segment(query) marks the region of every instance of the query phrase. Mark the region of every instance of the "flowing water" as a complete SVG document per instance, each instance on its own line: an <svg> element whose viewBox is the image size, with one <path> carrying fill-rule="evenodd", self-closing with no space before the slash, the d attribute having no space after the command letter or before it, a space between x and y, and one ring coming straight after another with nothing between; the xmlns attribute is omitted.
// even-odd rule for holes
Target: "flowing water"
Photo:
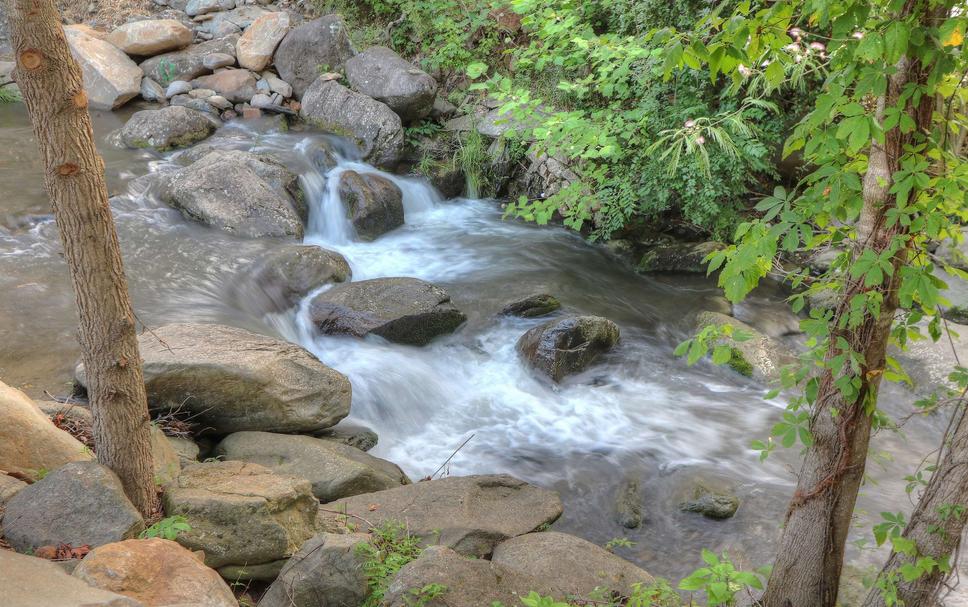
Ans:
<svg viewBox="0 0 968 607"><path fill-rule="evenodd" d="M415 276L443 286L469 319L457 332L422 348L316 335L301 308L261 319L247 314L226 295L228 286L248 279L238 269L284 241L241 239L191 222L155 199L140 176L174 167L177 155L115 149L107 135L123 123L123 114L96 115L96 130L105 160L130 286L139 319L150 327L173 321L220 322L279 336L297 342L349 377L354 387L351 419L376 429L381 441L372 453L400 464L414 480L435 473L461 443L473 437L443 468L441 474L506 473L561 492L566 512L555 527L601 544L622 536L636 543L618 551L656 574L677 579L700 565L700 549L726 550L745 567L768 563L793 483L796 452L779 453L760 464L749 440L766 437L782 411L782 402L762 399L764 388L726 369L700 364L691 368L671 355L675 345L690 334L689 318L696 312L719 306L716 286L704 277L681 275L640 276L606 251L565 230L503 220L499 203L488 200L444 200L421 179L387 175L403 190L407 225L371 242L357 242L335 189L341 170L377 171L355 159L345 144L318 134L279 131L271 121L226 125L211 142L222 146L271 152L299 172L312 207L305 242L339 251L350 261L354 280L387 276ZM66 393L77 354L71 293L43 188L40 159L22 106L0 107L0 378L37 396ZM551 292L563 302L562 314L594 314L610 318L622 328L621 344L588 370L556 386L532 375L518 360L513 346L520 335L542 321L498 316L504 303L537 292ZM901 480L938 441L945 419L909 421L902 435L882 433L875 440L875 458L859 506L857 537L869 536L870 521L880 512L911 508ZM743 502L735 518L718 522L678 511L676 506L696 480L731 487ZM625 479L639 480L646 522L639 530L626 530L613 521L614 493ZM778 292L764 288L735 314L764 328L788 322ZM310 151L321 144L338 150L341 162L327 173L318 172L310 160ZM900 414L914 397L900 388L887 388L886 410ZM853 549L851 556L860 566L878 562L881 556Z"/></svg>

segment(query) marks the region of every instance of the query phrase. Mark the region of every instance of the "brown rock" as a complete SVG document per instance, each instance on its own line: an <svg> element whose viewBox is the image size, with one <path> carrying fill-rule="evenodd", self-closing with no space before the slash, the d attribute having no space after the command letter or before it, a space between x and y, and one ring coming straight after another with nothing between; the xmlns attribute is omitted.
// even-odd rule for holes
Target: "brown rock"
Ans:
<svg viewBox="0 0 968 607"><path fill-rule="evenodd" d="M210 75L199 77L192 81L193 87L213 90L233 103L241 103L248 102L257 92L255 75L244 69L224 69Z"/></svg>
<svg viewBox="0 0 968 607"><path fill-rule="evenodd" d="M192 41L192 31L180 22L172 19L157 19L140 21L124 24L113 31L107 37L107 41L128 54L138 56L148 56L179 49L189 45Z"/></svg>
<svg viewBox="0 0 968 607"><path fill-rule="evenodd" d="M260 71L264 69L271 63L273 54L277 46L289 30L291 23L289 14L284 12L273 12L261 16L254 20L241 36L237 44L236 55L240 66L255 71Z"/></svg>

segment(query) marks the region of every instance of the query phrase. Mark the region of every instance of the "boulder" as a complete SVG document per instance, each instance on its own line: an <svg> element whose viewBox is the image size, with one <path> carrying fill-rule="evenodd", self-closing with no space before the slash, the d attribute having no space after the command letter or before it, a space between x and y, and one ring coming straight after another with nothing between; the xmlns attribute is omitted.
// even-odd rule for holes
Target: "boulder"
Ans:
<svg viewBox="0 0 968 607"><path fill-rule="evenodd" d="M193 16L203 15L214 12L227 11L233 9L236 4L236 0L189 0L185 8L186 15Z"/></svg>
<svg viewBox="0 0 968 607"><path fill-rule="evenodd" d="M237 235L254 238L265 237L288 237L303 238L304 228L299 209L302 199L296 175L267 156L235 150L212 151L187 167L164 175L158 196L165 202L180 210L186 217Z"/></svg>
<svg viewBox="0 0 968 607"><path fill-rule="evenodd" d="M144 528L144 521L139 513L127 498L119 479L111 470L95 462L74 462L58 468L39 481L21 490L7 503L2 522L3 535L16 550L24 551L50 545L70 544L73 548L86 545L93 547L137 536Z"/></svg>
<svg viewBox="0 0 968 607"><path fill-rule="evenodd" d="M682 511L698 513L710 519L719 520L730 518L735 514L739 507L740 501L736 495L727 490L719 490L707 487L705 484L699 483L694 488L690 496L678 505Z"/></svg>
<svg viewBox="0 0 968 607"><path fill-rule="evenodd" d="M341 374L327 367L306 350L293 344L232 327L210 324L169 324L139 335L139 349L143 359L145 383L151 408L156 411L178 409L193 413L199 426L211 428L220 433L254 430L285 432L309 432L330 427L348 414L351 396L350 382ZM75 372L82 386L86 380L82 364Z"/></svg>
<svg viewBox="0 0 968 607"><path fill-rule="evenodd" d="M379 438L376 432L368 428L343 421L336 426L314 433L317 438L342 444L357 448L363 451L368 451L377 445Z"/></svg>
<svg viewBox="0 0 968 607"><path fill-rule="evenodd" d="M329 502L346 497L379 491L409 484L410 480L400 468L389 461L374 457L353 447L308 436L287 435L262 432L240 432L229 435L216 448L216 455L225 460L245 461L262 465L274 472L309 480L312 484L313 494L322 502Z"/></svg>
<svg viewBox="0 0 968 607"><path fill-rule="evenodd" d="M279 44L274 57L274 63L281 78L292 86L296 97L301 99L304 93L318 77L321 69L325 71L339 71L345 63L354 53L346 28L341 18L336 14L324 16L302 24L290 30Z"/></svg>
<svg viewBox="0 0 968 607"><path fill-rule="evenodd" d="M495 548L491 561L526 574L550 584L559 592L569 595L588 597L595 588L607 589L623 596L630 596L633 584L649 585L654 582L653 577L642 569L614 554L590 542L572 535L550 531L523 535L507 540Z"/></svg>
<svg viewBox="0 0 968 607"><path fill-rule="evenodd" d="M115 29L107 36L106 40L129 55L140 56L150 56L183 48L191 44L193 36L191 30L179 21L172 19L152 19L127 23Z"/></svg>
<svg viewBox="0 0 968 607"><path fill-rule="evenodd" d="M434 105L437 89L437 83L430 75L417 68L389 48L381 47L371 47L347 60L345 66L345 72L350 86L355 90L384 103L397 113L405 124L419 120L429 115Z"/></svg>
<svg viewBox="0 0 968 607"><path fill-rule="evenodd" d="M257 92L256 79L253 73L245 69L221 69L213 74L196 78L192 82L193 87L198 88L210 89L234 103L241 103L248 102Z"/></svg>
<svg viewBox="0 0 968 607"><path fill-rule="evenodd" d="M35 478L43 471L51 471L69 462L87 461L93 458L85 446L66 432L56 427L37 405L22 392L0 382L0 471Z"/></svg>
<svg viewBox="0 0 968 607"><path fill-rule="evenodd" d="M11 476L4 474L0 474L0 511L2 511L6 503L17 493L24 488L28 486L25 482Z"/></svg>
<svg viewBox="0 0 968 607"><path fill-rule="evenodd" d="M176 541L191 550L204 550L206 564L211 567L230 565L255 565L272 562L291 556L313 534L318 501L312 496L310 483L302 479L274 474L262 466L243 462L207 462L186 467L174 483L166 487L163 499L166 514L184 516L192 529L179 534Z"/></svg>
<svg viewBox="0 0 968 607"><path fill-rule="evenodd" d="M404 224L404 211L401 189L387 178L375 173L365 173L361 174L351 170L340 173L339 195L347 210L358 236L365 240L371 240Z"/></svg>
<svg viewBox="0 0 968 607"><path fill-rule="evenodd" d="M343 499L322 506L320 513L323 524L333 524L337 516L333 511L362 517L374 525L389 522L404 524L410 533L423 539L425 543L446 546L464 555L483 557L490 555L496 545L509 538L531 532L556 520L562 512L561 500L556 492L534 486L507 475L485 475L481 476L451 477L418 483L378 492Z"/></svg>
<svg viewBox="0 0 968 607"><path fill-rule="evenodd" d="M697 330L710 326L729 325L735 330L743 333L750 338L743 341L724 338L723 343L730 346L732 350L732 356L727 365L736 372L761 382L770 382L778 379L782 367L795 361L795 357L790 352L790 348L758 331L751 326L735 318L719 312L705 311L697 314L695 325Z"/></svg>
<svg viewBox="0 0 968 607"><path fill-rule="evenodd" d="M189 438L177 437L167 437L170 445L175 452L179 460L179 464L183 468L187 466L198 462L200 451L199 445L193 440Z"/></svg>
<svg viewBox="0 0 968 607"><path fill-rule="evenodd" d="M88 97L89 106L94 109L111 110L118 108L139 94L143 71L125 53L110 43L93 36L79 29L65 28L66 37L72 54L81 67L84 87Z"/></svg>
<svg viewBox="0 0 968 607"><path fill-rule="evenodd" d="M180 106L171 106L159 109L142 110L134 113L121 130L121 139L127 147L138 148L151 147L162 151L190 145L209 136L215 129L215 124L205 114L189 108Z"/></svg>
<svg viewBox="0 0 968 607"><path fill-rule="evenodd" d="M131 598L89 586L84 582L69 575L60 564L44 559L21 554L8 550L0 550L0 588L2 588L3 604L7 607L150 607Z"/></svg>
<svg viewBox="0 0 968 607"><path fill-rule="evenodd" d="M159 84L153 80L145 76L141 81L140 94L143 99L147 101L158 102L164 102L167 98L165 89Z"/></svg>
<svg viewBox="0 0 968 607"><path fill-rule="evenodd" d="M261 7L250 4L243 4L231 10L218 12L211 15L197 27L199 33L206 33L211 34L212 38L218 38L234 34L239 34L246 29L257 19L268 12Z"/></svg>
<svg viewBox="0 0 968 607"><path fill-rule="evenodd" d="M363 568L364 558L357 548L369 541L370 535L357 533L341 534L322 533L307 541L287 563L259 602L259 607L317 607L362 605L369 594L367 579Z"/></svg>
<svg viewBox="0 0 968 607"><path fill-rule="evenodd" d="M98 547L89 553L75 569L72 575L93 587L130 597L149 607L163 607L189 604L195 607L238 607L238 602L226 582L213 570L204 565L201 557L175 542L158 538L140 540L127 540Z"/></svg>
<svg viewBox="0 0 968 607"><path fill-rule="evenodd" d="M264 69L271 63L274 51L291 27L291 22L289 14L285 12L271 12L263 15L254 20L241 36L238 42L236 55L240 66L255 71L260 71Z"/></svg>
<svg viewBox="0 0 968 607"><path fill-rule="evenodd" d="M214 54L227 55L234 58L238 35L232 35L190 46L182 50L163 54L148 59L139 65L147 76L165 86L175 80L190 80L214 69L206 67L205 62L207 56Z"/></svg>
<svg viewBox="0 0 968 607"><path fill-rule="evenodd" d="M450 333L466 320L465 314L456 308L445 291L427 282L413 278L381 278L339 285L316 296L310 304L310 318L323 334L362 336L373 334L393 342L411 345L425 345L438 336Z"/></svg>
<svg viewBox="0 0 968 607"><path fill-rule="evenodd" d="M313 290L326 284L346 282L351 278L350 266L342 254L312 245L294 244L275 248L264 256L241 269L238 276L233 277L230 288L231 297L240 308L255 314L284 311L296 305Z"/></svg>
<svg viewBox="0 0 968 607"><path fill-rule="evenodd" d="M535 294L507 304L501 311L501 315L517 316L527 318L538 317L547 315L559 309L561 306L560 302L553 296L549 294Z"/></svg>
<svg viewBox="0 0 968 607"><path fill-rule="evenodd" d="M582 371L601 354L611 349L619 340L619 329L611 320L595 316L580 316L556 319L533 328L524 334L517 342L517 349L520 354L531 367L543 373L557 383L567 376Z"/></svg>
<svg viewBox="0 0 968 607"><path fill-rule="evenodd" d="M665 272L706 273L707 265L704 260L708 254L723 248L724 244L714 241L693 243L689 242L672 242L660 244L652 248L643 255L637 266L637 272Z"/></svg>
<svg viewBox="0 0 968 607"><path fill-rule="evenodd" d="M403 129L399 116L384 104L347 88L334 81L320 77L307 89L302 97L300 115L308 122L324 130L353 139L359 146L365 159L373 164L383 168L393 168L399 161L402 155L404 142Z"/></svg>

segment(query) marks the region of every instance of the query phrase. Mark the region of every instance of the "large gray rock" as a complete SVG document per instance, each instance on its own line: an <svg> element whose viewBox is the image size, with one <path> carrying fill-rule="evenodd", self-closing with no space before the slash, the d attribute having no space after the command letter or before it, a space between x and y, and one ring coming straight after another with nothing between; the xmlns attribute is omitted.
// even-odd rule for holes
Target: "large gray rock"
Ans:
<svg viewBox="0 0 968 607"><path fill-rule="evenodd" d="M391 49L383 47L371 47L346 61L345 70L348 82L353 89L384 103L400 116L403 123L409 123L423 118L429 115L433 106L438 84L430 75L410 64Z"/></svg>
<svg viewBox="0 0 968 607"><path fill-rule="evenodd" d="M324 130L353 139L359 146L366 160L382 168L392 168L398 163L402 155L404 142L403 129L399 116L384 104L362 94L354 92L335 81L320 77L303 94L300 114L306 121Z"/></svg>
<svg viewBox="0 0 968 607"><path fill-rule="evenodd" d="M179 21L172 19L152 19L127 23L118 27L107 36L106 40L129 55L140 56L150 56L183 48L189 45L192 41L192 31Z"/></svg>
<svg viewBox="0 0 968 607"><path fill-rule="evenodd" d="M236 4L236 0L189 0L185 8L185 12L190 16L196 16L214 12L227 11L234 8Z"/></svg>
<svg viewBox="0 0 968 607"><path fill-rule="evenodd" d="M734 332L743 332L748 339L741 341L734 339L723 338L722 343L732 349L733 355L727 365L738 373L762 382L776 381L779 377L783 366L793 363L795 359L788 347L762 333L751 326L737 319L722 313L705 310L697 315L695 325L697 330L710 326L731 326Z"/></svg>
<svg viewBox="0 0 968 607"><path fill-rule="evenodd" d="M196 414L195 421L202 427L209 427L220 433L256 430L283 432L308 432L333 426L350 412L351 388L346 377L323 364L305 349L290 343L231 327L209 324L169 324L139 335L139 343L149 404L153 410L181 409ZM87 381L81 364L75 372L81 385Z"/></svg>
<svg viewBox="0 0 968 607"><path fill-rule="evenodd" d="M497 546L491 561L542 580L568 595L588 597L595 588L607 589L623 596L631 595L633 584L649 585L654 582L653 577L644 570L614 554L590 542L572 535L550 531L528 534L510 539Z"/></svg>
<svg viewBox="0 0 968 607"><path fill-rule="evenodd" d="M464 555L483 557L490 555L496 545L509 538L528 533L557 519L562 511L561 500L556 492L534 486L507 475L488 475L484 476L451 477L408 485L393 489L343 499L321 506L321 518L324 524L332 524L339 515L333 515L332 511L359 516L376 525L386 522L404 523L410 533L423 539L426 543L447 546Z"/></svg>
<svg viewBox="0 0 968 607"><path fill-rule="evenodd" d="M85 582L70 575L57 563L48 560L16 553L8 550L0 550L0 585L4 607L149 607L131 598L89 586Z"/></svg>
<svg viewBox="0 0 968 607"><path fill-rule="evenodd" d="M150 147L162 151L190 145L209 136L215 129L215 123L203 113L183 106L170 106L159 109L141 110L132 115L121 129L121 139L127 147L138 148Z"/></svg>
<svg viewBox="0 0 968 607"><path fill-rule="evenodd" d="M259 607L333 607L361 605L370 593L363 566L365 559L357 548L369 541L370 535L360 533L340 534L322 533L307 541L287 563L259 602Z"/></svg>
<svg viewBox="0 0 968 607"><path fill-rule="evenodd" d="M296 175L268 157L236 150L212 151L187 167L163 176L159 195L163 201L180 210L189 218L237 235L255 238L262 237L302 237L305 229L298 209L302 199ZM292 196L298 194L298 200Z"/></svg>
<svg viewBox="0 0 968 607"><path fill-rule="evenodd" d="M588 366L601 354L609 350L619 341L619 328L611 321L602 317L590 316L580 316L556 319L533 328L524 334L517 342L517 350L530 366L558 382L568 375L579 372Z"/></svg>
<svg viewBox="0 0 968 607"><path fill-rule="evenodd" d="M358 236L366 240L371 240L404 224L404 211L401 189L387 178L373 173L365 173L361 174L351 170L347 170L340 174L339 195L347 210Z"/></svg>
<svg viewBox="0 0 968 607"><path fill-rule="evenodd" d="M122 51L110 43L94 36L81 29L68 27L64 30L72 54L81 67L84 87L91 108L112 110L119 107L139 94L143 71Z"/></svg>
<svg viewBox="0 0 968 607"><path fill-rule="evenodd" d="M212 90L234 103L244 103L249 101L253 96L257 94L256 79L253 73L245 69L222 69L210 75L198 77L192 81L192 87Z"/></svg>
<svg viewBox="0 0 968 607"><path fill-rule="evenodd" d="M224 459L250 462L262 465L275 472L309 480L312 484L313 494L322 502L329 502L346 497L388 489L407 484L411 481L400 468L389 461L374 457L353 447L308 436L299 436L260 432L240 432L229 435L216 447L216 454Z"/></svg>
<svg viewBox="0 0 968 607"><path fill-rule="evenodd" d="M446 292L432 284L413 278L380 278L339 285L316 296L310 304L310 317L318 329L325 334L363 337L372 333L393 342L414 345L425 345L438 336L450 333L466 320L466 316L454 306Z"/></svg>
<svg viewBox="0 0 968 607"><path fill-rule="evenodd" d="M192 550L204 550L206 565L217 568L227 565L257 565L287 558L297 551L302 544L313 535L318 501L312 496L310 482L293 477L274 474L262 466L243 462L207 462L186 467L175 482L166 487L163 499L166 514L185 516L191 529L178 534L177 542Z"/></svg>
<svg viewBox="0 0 968 607"><path fill-rule="evenodd" d="M2 523L3 535L16 550L24 551L50 545L70 544L75 547L86 545L93 547L137 536L144 528L144 521L139 513L127 498L118 477L109 469L94 462L79 462L66 465L50 473L41 480L19 491L7 504Z"/></svg>
<svg viewBox="0 0 968 607"><path fill-rule="evenodd" d="M293 244L276 248L239 271L239 276L233 277L230 289L231 297L241 309L258 314L281 312L298 304L301 299L317 288L327 284L345 282L351 278L351 269L345 258L339 253L311 245Z"/></svg>
<svg viewBox="0 0 968 607"><path fill-rule="evenodd" d="M341 70L346 60L353 56L354 52L345 26L341 18L335 14L321 17L298 26L290 30L279 44L275 52L274 63L281 78L292 86L296 97L301 99L305 92L318 77L321 69L332 72Z"/></svg>
<svg viewBox="0 0 968 607"><path fill-rule="evenodd" d="M182 50L163 54L148 59L139 65L147 76L164 86L176 80L189 80L211 71L205 64L205 58L213 54L228 55L234 58L238 36L232 35L190 46Z"/></svg>
<svg viewBox="0 0 968 607"><path fill-rule="evenodd" d="M291 21L289 14L285 12L272 12L263 15L254 20L242 35L237 44L237 57L240 66L255 71L262 71L271 63L273 54L277 46L290 29Z"/></svg>

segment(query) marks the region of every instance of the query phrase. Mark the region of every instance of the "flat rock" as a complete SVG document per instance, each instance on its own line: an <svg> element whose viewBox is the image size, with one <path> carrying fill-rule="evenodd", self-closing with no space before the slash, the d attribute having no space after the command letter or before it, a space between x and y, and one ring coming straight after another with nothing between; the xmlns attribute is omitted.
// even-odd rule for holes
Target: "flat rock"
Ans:
<svg viewBox="0 0 968 607"><path fill-rule="evenodd" d="M141 148L150 147L162 151L190 145L209 136L216 128L212 120L203 113L193 109L181 106L170 106L166 108L142 110L134 113L121 130L121 138L125 145L132 148Z"/></svg>
<svg viewBox="0 0 968 607"><path fill-rule="evenodd" d="M192 41L192 31L179 21L172 19L152 19L127 23L115 29L107 36L106 40L129 55L140 56L150 56L165 52L176 50L188 46Z"/></svg>
<svg viewBox="0 0 968 607"><path fill-rule="evenodd" d="M354 53L345 25L338 15L332 14L302 24L290 30L279 44L274 57L274 63L281 78L291 85L297 98L301 99L304 93L319 76L321 67L328 71L338 71Z"/></svg>
<svg viewBox="0 0 968 607"><path fill-rule="evenodd" d="M192 45L182 50L161 54L146 60L139 65L147 76L165 86L175 80L184 80L188 81L213 70L205 66L205 59L210 55L215 54L228 55L234 58L238 35L230 35L222 38Z"/></svg>
<svg viewBox="0 0 968 607"><path fill-rule="evenodd" d="M357 533L341 534L322 533L307 541L302 547L287 563L259 602L259 607L312 607L361 605L370 593L363 565L365 560L357 548L370 540L370 535Z"/></svg>
<svg viewBox="0 0 968 607"><path fill-rule="evenodd" d="M203 88L212 90L234 103L248 102L257 92L255 75L244 69L221 69L213 74L196 78L191 83L196 88Z"/></svg>
<svg viewBox="0 0 968 607"><path fill-rule="evenodd" d="M312 245L293 244L274 248L261 258L242 268L232 280L229 290L233 301L242 309L259 315L271 312L282 312L296 305L313 290L327 284L349 281L352 275L348 262L341 254Z"/></svg>
<svg viewBox="0 0 968 607"><path fill-rule="evenodd" d="M611 321L602 317L590 316L580 316L556 319L533 328L524 334L517 342L517 349L519 353L530 366L558 382L568 375L582 371L601 354L611 349L619 341L619 328Z"/></svg>
<svg viewBox="0 0 968 607"><path fill-rule="evenodd" d="M112 44L76 28L65 28L65 32L71 52L81 67L85 91L91 108L111 110L118 108L139 94L143 74L142 69L123 52Z"/></svg>
<svg viewBox="0 0 968 607"><path fill-rule="evenodd" d="M340 174L338 191L341 201L346 205L348 213L358 236L365 240L371 240L404 224L404 210L401 189L388 178L374 173L358 173L349 169Z"/></svg>
<svg viewBox="0 0 968 607"><path fill-rule="evenodd" d="M430 75L405 60L392 50L384 47L371 47L347 60L345 70L348 82L353 89L384 103L397 113L405 124L419 120L429 115L433 107L437 89L437 83Z"/></svg>
<svg viewBox="0 0 968 607"><path fill-rule="evenodd" d="M3 590L3 603L5 607L151 607L128 597L93 587L70 575L57 563L48 560L16 553L8 550L0 550L0 586Z"/></svg>
<svg viewBox="0 0 968 607"><path fill-rule="evenodd" d="M263 15L254 20L244 32L238 41L236 54L240 66L255 71L260 71L266 68L271 62L275 49L288 32L291 26L291 20L289 14L285 12L271 12Z"/></svg>
<svg viewBox="0 0 968 607"><path fill-rule="evenodd" d="M561 303L553 296L549 294L536 294L508 303L502 310L500 314L528 318L545 316L561 308Z"/></svg>

